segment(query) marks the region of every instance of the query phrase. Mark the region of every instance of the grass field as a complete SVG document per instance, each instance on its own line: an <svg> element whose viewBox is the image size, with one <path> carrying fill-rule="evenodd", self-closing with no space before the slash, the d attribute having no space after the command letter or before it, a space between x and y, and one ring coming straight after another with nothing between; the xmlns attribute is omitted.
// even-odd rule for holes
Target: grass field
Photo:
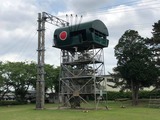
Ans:
<svg viewBox="0 0 160 120"><path fill-rule="evenodd" d="M127 107L125 108L121 108L121 103L116 102L108 102L109 110L89 110L89 112L87 113L80 110L67 109L63 110L56 109L57 108L56 105L52 104L47 104L45 105L47 109L43 110L34 110L35 106L34 104L26 105L8 106L0 107L0 120L160 120L160 109L156 108L149 108L145 105L141 105L137 107L133 107L128 104L123 104ZM54 108L56 108L55 109L51 109Z"/></svg>

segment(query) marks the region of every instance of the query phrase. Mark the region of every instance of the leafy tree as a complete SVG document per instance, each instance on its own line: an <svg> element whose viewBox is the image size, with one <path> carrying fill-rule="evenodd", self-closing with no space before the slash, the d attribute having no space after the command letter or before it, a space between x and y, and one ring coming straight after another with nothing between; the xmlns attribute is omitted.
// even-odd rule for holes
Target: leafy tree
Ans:
<svg viewBox="0 0 160 120"><path fill-rule="evenodd" d="M6 93L13 92L14 90L15 96L17 101L25 101L26 97L26 95L28 92L29 87L32 87L36 80L36 70L35 65L34 63L20 62L7 62L0 65L0 71L1 85L4 87L1 87L2 92L3 90L2 98Z"/></svg>
<svg viewBox="0 0 160 120"><path fill-rule="evenodd" d="M4 96L8 93L11 92L12 87L11 86L11 80L9 79L10 71L9 73L6 69L6 64L5 64L1 62L0 63L0 96L1 94L0 100L3 100Z"/></svg>
<svg viewBox="0 0 160 120"><path fill-rule="evenodd" d="M0 100L2 100L4 95L9 92L14 91L16 98L17 101L25 101L29 88L36 88L37 72L37 68L36 63L32 62L8 62L4 63L0 62L0 92L1 96ZM47 64L45 66L45 73L46 71L45 78L46 83L45 86L46 90L51 90L53 93L55 89L55 91L58 92L58 88L59 84L58 80L59 76L59 67L55 67L51 65Z"/></svg>
<svg viewBox="0 0 160 120"><path fill-rule="evenodd" d="M58 92L56 88L58 87L58 84L56 84L60 82L58 82L59 76L59 67L56 67L56 69L53 65L45 64L44 70L45 68L45 73L44 78L45 76L44 80L45 78L45 91L50 90L53 94L55 89L56 92ZM31 86L36 89L36 83L37 77L36 77L37 75L36 70L37 72L37 68L35 63L31 63L30 66L30 67L29 69L31 73L35 73L33 74L36 76L31 79L35 79L31 81Z"/></svg>
<svg viewBox="0 0 160 120"><path fill-rule="evenodd" d="M27 63L26 66L26 68L25 68L28 74L29 75L27 75L29 79L30 77L30 87L34 88L35 90L36 86L37 74L37 67L35 62L30 62L32 63Z"/></svg>
<svg viewBox="0 0 160 120"><path fill-rule="evenodd" d="M45 86L46 90L51 90L51 91L53 94L55 89L55 93L56 91L58 94L59 85L59 80L58 82L59 76L59 69L60 71L59 67L55 68L54 66L47 64L45 66L45 73L46 71L45 78L46 83Z"/></svg>
<svg viewBox="0 0 160 120"><path fill-rule="evenodd" d="M153 29L152 35L154 36L152 37L145 42L149 45L152 52L153 57L154 57L153 61L158 69L159 69L159 76L160 76L160 20L156 23L154 23L153 27L152 31ZM157 79L157 80L155 84L156 88L160 88L160 77Z"/></svg>
<svg viewBox="0 0 160 120"><path fill-rule="evenodd" d="M50 90L53 94L54 90L57 92L58 92L58 88L59 84L58 86L59 82L58 83L59 75L59 69L60 71L59 67L56 67L56 69L53 65L45 64L44 70L45 68L45 73L44 78L45 76L44 80L45 78L45 91ZM36 88L37 72L36 74L37 69L36 64L32 62L31 64L28 64L28 73L32 73L34 75L30 76L31 80L30 82L32 83L30 84L33 88L37 89Z"/></svg>
<svg viewBox="0 0 160 120"><path fill-rule="evenodd" d="M157 69L153 63L152 60L152 56L151 52L145 44L145 39L140 36L137 31L131 30L127 30L122 36L119 40L119 42L115 47L115 55L117 60L118 60L116 69L115 67L114 70L114 72L120 76L121 76L122 79L117 79L117 83L122 84L123 84L125 88L129 88L132 92L132 97L133 105L137 105L138 103L138 95L139 89L144 87L148 87L153 84L153 82L157 79L158 75Z"/></svg>
<svg viewBox="0 0 160 120"><path fill-rule="evenodd" d="M4 65L6 65L6 70L9 74L8 75L8 79L12 82L9 84L13 87L15 94L16 100L19 101L25 101L25 97L28 92L28 90L30 86L30 74L27 70L28 65L24 62L8 62Z"/></svg>

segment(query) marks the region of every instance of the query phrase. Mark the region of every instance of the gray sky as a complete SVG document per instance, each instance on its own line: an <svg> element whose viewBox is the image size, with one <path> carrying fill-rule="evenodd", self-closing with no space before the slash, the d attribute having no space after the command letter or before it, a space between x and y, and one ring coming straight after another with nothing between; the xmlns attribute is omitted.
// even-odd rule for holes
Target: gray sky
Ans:
<svg viewBox="0 0 160 120"><path fill-rule="evenodd" d="M82 22L88 21L96 19L99 19L104 22L107 27L109 31L109 35L108 39L110 40L109 47L105 49L105 64L106 72L112 72L112 68L116 66L116 60L114 56L114 47L118 42L119 39L126 30L131 29L137 30L142 37L151 37L152 25L160 19L160 11L159 13L160 0L99 0L13 0L0 0L0 36L1 34L0 41L0 49L1 47L0 56L0 61L37 61L37 13L45 11L49 13L62 19L66 20L65 15L68 14L74 14L72 15L78 14L78 16L83 15ZM59 65L60 53L58 49L52 47L52 42L54 30L58 27L46 23L46 52L45 59L47 63L54 65Z"/></svg>

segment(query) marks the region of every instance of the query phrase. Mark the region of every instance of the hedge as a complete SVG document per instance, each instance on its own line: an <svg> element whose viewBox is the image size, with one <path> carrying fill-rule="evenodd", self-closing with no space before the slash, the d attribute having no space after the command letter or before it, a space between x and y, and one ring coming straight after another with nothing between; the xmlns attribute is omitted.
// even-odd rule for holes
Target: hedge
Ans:
<svg viewBox="0 0 160 120"><path fill-rule="evenodd" d="M132 97L132 96L131 92L122 92L108 91L107 94L107 99L109 100L113 100L125 98L131 99ZM139 91L139 99L149 99L151 97L155 97L159 96L160 98L160 91Z"/></svg>
<svg viewBox="0 0 160 120"><path fill-rule="evenodd" d="M129 98L130 100L131 96L131 92L118 92L112 91L108 91L107 94L107 99L110 100L114 100L122 98Z"/></svg>
<svg viewBox="0 0 160 120"><path fill-rule="evenodd" d="M119 92L111 91L107 91L107 99L110 100L122 99L125 98L132 99L132 95L131 92ZM149 99L151 96L152 98L155 97L159 96L160 99L160 91L140 91L139 94L139 99ZM15 105L19 105L26 104L26 102L11 101L0 101L0 106ZM88 95L88 99L90 100L94 100L94 96L90 95ZM106 98L105 94L104 97L105 98Z"/></svg>
<svg viewBox="0 0 160 120"><path fill-rule="evenodd" d="M4 106L13 105L21 105L26 104L26 102L22 102L14 101L0 101L0 106Z"/></svg>

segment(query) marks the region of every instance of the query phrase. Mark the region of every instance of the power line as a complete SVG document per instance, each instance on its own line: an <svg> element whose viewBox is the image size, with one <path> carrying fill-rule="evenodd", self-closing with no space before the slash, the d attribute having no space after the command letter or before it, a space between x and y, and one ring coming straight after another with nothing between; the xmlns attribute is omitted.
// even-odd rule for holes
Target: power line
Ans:
<svg viewBox="0 0 160 120"><path fill-rule="evenodd" d="M83 9L82 11L82 8L76 10L80 12L77 12L77 14L83 14L87 13L94 12L101 9L110 8L116 7L122 5L128 4L131 3L136 3L134 2L138 3L137 0L133 0L135 1L125 2L123 2L115 5L105 6L107 7L103 7L97 8L99 7L95 8L87 9L87 11ZM104 4L105 4L105 3L104 2Z"/></svg>
<svg viewBox="0 0 160 120"><path fill-rule="evenodd" d="M154 8L159 8L159 6L154 7L150 5L159 5L160 3L158 3L160 2L156 3L151 0L148 0L148 4L143 5L139 6L137 6L133 9L129 8L126 8L129 6L123 6L119 8L111 9L104 9L105 8L106 8L108 7L103 7L103 8L102 10L102 8L98 9L93 9L81 12L78 12L78 14L83 14L81 13L88 14L85 16L95 16L95 14L98 15L106 13L107 14L119 13L123 12L127 12L139 10L154 9L152 8L156 9ZM136 2L135 1L133 2L126 2L131 4L130 5L132 4L131 3L133 4L132 5L138 5L136 4L141 3L140 1ZM121 5L122 4L117 4L119 5L112 6L112 8L115 7L117 7ZM64 18L64 15L60 15L63 16Z"/></svg>
<svg viewBox="0 0 160 120"><path fill-rule="evenodd" d="M128 8L123 9L125 8L123 7L124 8L120 8L113 10L110 11L106 10L96 12L96 14L104 14L105 13L110 14L117 13L128 12L140 10L144 10L149 9L158 8L160 7L155 7L147 6L144 8L140 7L132 8L134 9ZM89 15L95 15L91 13L90 13L88 15L87 13L87 17ZM158 4L153 4L155 5L159 5L160 3Z"/></svg>
<svg viewBox="0 0 160 120"><path fill-rule="evenodd" d="M25 54L23 53L29 49L26 48L29 48L29 45L34 42L30 42L33 41L33 37L34 38L37 32L34 34L34 36L32 36L34 32L33 31L36 31L35 28L33 30L32 29L30 33L29 31L28 37L25 39L18 39L18 41L17 41L12 44L8 44L6 49L4 49L5 54L4 55L10 54L9 53L9 52L13 52L13 50L16 54L16 57L12 60L16 61L21 58L19 57L21 56L22 58L22 54ZM21 46L17 46L18 43L20 45L21 43ZM4 58L3 62L5 60Z"/></svg>
<svg viewBox="0 0 160 120"><path fill-rule="evenodd" d="M142 3L142 1L140 1L134 0L136 1L132 1L119 4L107 7L103 7L99 9L103 9L111 7L110 8L121 6L122 5L129 6L133 5L131 6L137 5ZM149 1L145 1L145 3L151 3L149 2L154 3L153 0L147 0Z"/></svg>
<svg viewBox="0 0 160 120"><path fill-rule="evenodd" d="M22 58L25 53L27 52L28 54L29 49L28 51L28 47L30 50L31 48L30 49L31 43L34 43L32 42L37 34L37 31L36 31L33 36L32 38L28 39L27 40L26 45L25 43L22 49L21 49L18 55L15 60L15 61ZM36 47L34 50L36 51ZM37 43L36 42L36 44L37 44ZM31 54L31 53L30 52L30 54Z"/></svg>

